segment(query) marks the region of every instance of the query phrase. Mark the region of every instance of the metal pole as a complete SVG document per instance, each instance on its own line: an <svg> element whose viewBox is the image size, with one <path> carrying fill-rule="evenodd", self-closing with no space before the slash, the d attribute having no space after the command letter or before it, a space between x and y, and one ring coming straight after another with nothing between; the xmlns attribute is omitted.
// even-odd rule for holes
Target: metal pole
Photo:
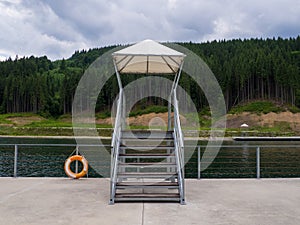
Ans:
<svg viewBox="0 0 300 225"><path fill-rule="evenodd" d="M257 147L256 150L256 171L257 179L260 179L260 147Z"/></svg>
<svg viewBox="0 0 300 225"><path fill-rule="evenodd" d="M201 148L202 147L198 146L198 179L201 179L201 158L200 160L201 154Z"/></svg>
<svg viewBox="0 0 300 225"><path fill-rule="evenodd" d="M76 159L75 164L75 173L78 173L78 162ZM79 153L79 147L77 144L76 149L76 155L80 154Z"/></svg>
<svg viewBox="0 0 300 225"><path fill-rule="evenodd" d="M171 97L169 97L168 106L168 131L171 131L171 106L172 108L171 101Z"/></svg>
<svg viewBox="0 0 300 225"><path fill-rule="evenodd" d="M126 99L125 92L122 92L122 106L121 104L122 110L122 115L121 113L122 117L121 130L126 129Z"/></svg>
<svg viewBox="0 0 300 225"><path fill-rule="evenodd" d="M117 67L116 62L117 61L113 60L115 70L117 78L119 89L122 89L123 88L122 83L119 72Z"/></svg>
<svg viewBox="0 0 300 225"><path fill-rule="evenodd" d="M15 147L14 160L14 176L16 179L17 175L17 165L18 151L18 145L13 146Z"/></svg>
<svg viewBox="0 0 300 225"><path fill-rule="evenodd" d="M174 87L174 91L176 91L178 84L180 79L183 66L183 63L185 62L182 62L179 69L176 79L176 83Z"/></svg>

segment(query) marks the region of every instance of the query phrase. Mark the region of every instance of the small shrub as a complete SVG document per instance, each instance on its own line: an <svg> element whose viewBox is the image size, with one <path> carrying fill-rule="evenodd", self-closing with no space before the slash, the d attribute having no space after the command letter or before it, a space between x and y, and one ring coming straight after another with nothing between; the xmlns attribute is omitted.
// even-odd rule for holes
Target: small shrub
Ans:
<svg viewBox="0 0 300 225"><path fill-rule="evenodd" d="M232 108L229 113L231 114L235 114L245 112L250 112L259 114L262 113L266 114L271 112L278 113L284 111L284 109L280 107L275 105L273 102L265 101L254 101L256 102L251 102L247 104L238 106Z"/></svg>
<svg viewBox="0 0 300 225"><path fill-rule="evenodd" d="M300 109L298 107L294 106L289 106L288 109L290 112L295 113L299 113L300 111Z"/></svg>
<svg viewBox="0 0 300 225"><path fill-rule="evenodd" d="M96 119L105 119L111 117L111 112L109 111L102 111L104 112L100 112L96 114Z"/></svg>
<svg viewBox="0 0 300 225"><path fill-rule="evenodd" d="M168 107L167 106L151 105L153 106L148 106L148 107L144 109L140 109L136 110L130 112L129 115L130 117L134 117L146 114L153 113L163 113L168 111Z"/></svg>

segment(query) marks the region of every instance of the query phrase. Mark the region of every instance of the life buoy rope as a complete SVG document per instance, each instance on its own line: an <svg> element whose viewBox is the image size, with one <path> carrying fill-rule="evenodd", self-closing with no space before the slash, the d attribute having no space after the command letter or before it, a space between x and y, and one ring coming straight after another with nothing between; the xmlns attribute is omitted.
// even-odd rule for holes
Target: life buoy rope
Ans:
<svg viewBox="0 0 300 225"><path fill-rule="evenodd" d="M78 179L84 176L88 171L88 162L83 156L79 155L74 155L70 157L65 161L64 167L65 173L71 178ZM70 166L73 161L79 161L83 164L83 168L81 172L77 173L72 172Z"/></svg>

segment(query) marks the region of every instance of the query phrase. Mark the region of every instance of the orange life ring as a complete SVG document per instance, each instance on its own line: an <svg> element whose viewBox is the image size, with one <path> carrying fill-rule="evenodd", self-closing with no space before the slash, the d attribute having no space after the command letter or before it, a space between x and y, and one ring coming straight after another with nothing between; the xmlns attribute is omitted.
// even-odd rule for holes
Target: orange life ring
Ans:
<svg viewBox="0 0 300 225"><path fill-rule="evenodd" d="M65 161L64 169L66 174L71 178L78 179L82 177L87 174L88 168L88 162L83 156L79 155L74 155L70 157ZM72 172L70 166L73 161L79 161L83 164L83 168L81 172L77 173Z"/></svg>

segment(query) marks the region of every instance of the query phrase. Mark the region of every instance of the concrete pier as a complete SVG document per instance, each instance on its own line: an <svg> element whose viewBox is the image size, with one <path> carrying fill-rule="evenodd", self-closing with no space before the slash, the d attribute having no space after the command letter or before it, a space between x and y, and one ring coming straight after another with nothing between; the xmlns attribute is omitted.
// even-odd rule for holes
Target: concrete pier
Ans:
<svg viewBox="0 0 300 225"><path fill-rule="evenodd" d="M186 180L186 197L187 205L182 205L175 203L120 203L113 205L108 205L109 197L109 179L87 179L73 180L65 178L0 178L0 225L56 225L60 224L85 225L152 225L214 225L218 224L259 225L300 224L300 179L220 179Z"/></svg>

